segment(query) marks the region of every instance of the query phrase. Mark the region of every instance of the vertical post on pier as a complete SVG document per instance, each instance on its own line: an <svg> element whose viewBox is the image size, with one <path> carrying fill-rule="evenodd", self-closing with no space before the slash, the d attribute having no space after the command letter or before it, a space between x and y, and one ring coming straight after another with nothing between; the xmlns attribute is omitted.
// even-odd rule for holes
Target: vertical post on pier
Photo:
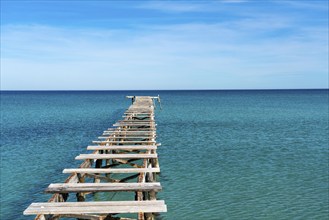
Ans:
<svg viewBox="0 0 329 220"><path fill-rule="evenodd" d="M97 159L96 161L95 168L101 168L102 166L102 159ZM94 183L99 183L100 181L100 179L96 177L94 177ZM95 175L100 175L98 174L97 174Z"/></svg>
<svg viewBox="0 0 329 220"><path fill-rule="evenodd" d="M80 202L84 202L85 200L85 193L76 193L77 201ZM77 173L78 181L80 183L84 183L85 181L85 179L84 174Z"/></svg>
<svg viewBox="0 0 329 220"><path fill-rule="evenodd" d="M156 192L154 191L150 191L147 193L145 192L146 195L148 200L156 200ZM150 172L146 173L146 182L154 182L154 177L155 179L154 173ZM155 167L156 163L154 159L149 159L147 165L148 169L149 168ZM145 213L145 216L146 220L154 220L155 217L153 213ZM151 114L149 118L150 122L150 127L152 130L155 129L154 124L153 126L152 121L154 121L154 116L152 115ZM155 139L155 138L152 133L152 135L150 135L149 140L154 141ZM155 98L152 98L153 104L153 108L151 109L155 109ZM151 153L155 153L155 150L152 150L148 152Z"/></svg>

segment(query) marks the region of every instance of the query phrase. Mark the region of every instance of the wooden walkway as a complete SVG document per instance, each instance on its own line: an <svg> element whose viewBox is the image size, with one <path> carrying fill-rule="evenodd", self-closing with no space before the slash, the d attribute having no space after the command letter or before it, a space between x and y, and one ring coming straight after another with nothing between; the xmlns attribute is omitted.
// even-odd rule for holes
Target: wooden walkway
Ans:
<svg viewBox="0 0 329 220"><path fill-rule="evenodd" d="M126 220L130 219L147 220L155 219L158 212L166 212L167 208L163 200L157 200L157 192L162 189L161 184L157 180L157 175L160 171L158 156L156 152L158 146L161 146L156 141L156 127L154 115L155 106L154 102L157 98L160 102L160 97L140 96L129 96L132 100L132 104L125 112L122 120L117 121L112 127L105 131L98 141L92 141L96 145L88 146L87 149L93 151L89 154L80 154L74 159L79 160L83 160L82 164L77 168L67 168L62 171L71 175L62 183L54 183L49 185L45 192L53 194L49 201L44 203L33 203L24 211L24 215L37 215L35 220L45 220L67 218L71 218L96 220ZM124 201L93 201L94 196L87 196L88 194L103 193L111 193L108 195L114 195L119 192L132 192ZM125 216L126 213L134 213L135 217Z"/></svg>

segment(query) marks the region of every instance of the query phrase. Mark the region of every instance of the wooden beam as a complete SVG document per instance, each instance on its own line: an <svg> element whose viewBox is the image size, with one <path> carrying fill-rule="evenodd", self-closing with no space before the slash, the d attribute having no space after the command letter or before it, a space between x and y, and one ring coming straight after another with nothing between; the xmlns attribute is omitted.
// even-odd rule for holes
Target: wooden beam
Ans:
<svg viewBox="0 0 329 220"><path fill-rule="evenodd" d="M111 137L130 136L138 136L136 135L143 136L154 136L154 137L156 136L156 132L150 131L152 132L138 132L140 133L136 132L135 133L133 132L128 133L126 132L103 132L103 136Z"/></svg>
<svg viewBox="0 0 329 220"><path fill-rule="evenodd" d="M116 124L124 124L129 123L144 124L155 124L155 121L150 121L136 120L125 120L121 122L116 122Z"/></svg>
<svg viewBox="0 0 329 220"><path fill-rule="evenodd" d="M118 120L118 122L142 122L140 123L149 122L155 122L155 120L143 120L137 119L137 120L132 118L132 119Z"/></svg>
<svg viewBox="0 0 329 220"><path fill-rule="evenodd" d="M106 133L130 133L128 132L135 133L156 133L156 129L155 127L151 129L149 128L148 127L146 131L145 129L147 128L131 128L127 129L127 128L120 130L108 130L103 132Z"/></svg>
<svg viewBox="0 0 329 220"><path fill-rule="evenodd" d="M160 168L98 168L100 169L94 168L74 168L70 169L65 169L64 168L63 173L136 173L153 172L158 173L160 172Z"/></svg>
<svg viewBox="0 0 329 220"><path fill-rule="evenodd" d="M121 159L125 158L130 159L140 159L153 158L157 158L157 154L81 154L74 159L78 160L95 159Z"/></svg>
<svg viewBox="0 0 329 220"><path fill-rule="evenodd" d="M127 127L125 126L134 127L141 127L146 126L151 127L152 125L153 127L158 125L157 124L145 123L145 124L129 123L117 123L112 125L115 127Z"/></svg>
<svg viewBox="0 0 329 220"><path fill-rule="evenodd" d="M138 97L136 98L141 99L145 98L146 100L146 98L149 99L157 99L160 97L158 96L126 96L126 98L134 98Z"/></svg>
<svg viewBox="0 0 329 220"><path fill-rule="evenodd" d="M24 215L49 214L90 214L121 213L135 213L142 212L146 213L161 212L166 212L167 208L163 200L158 200L154 201L124 201L92 202L68 202L46 203L33 203L24 211Z"/></svg>
<svg viewBox="0 0 329 220"><path fill-rule="evenodd" d="M132 139L130 138L135 139L137 138L142 139L155 139L155 137L154 136L150 136L138 137L139 136L135 137L123 136L120 136L116 137L110 137L105 139L110 139L108 140L104 140L107 141L122 141L126 139Z"/></svg>
<svg viewBox="0 0 329 220"><path fill-rule="evenodd" d="M105 146L101 146L97 145L99 146L87 146L87 150L156 150L158 145L115 145Z"/></svg>
<svg viewBox="0 0 329 220"><path fill-rule="evenodd" d="M160 191L162 188L159 182L154 182L150 183L84 183L68 184L60 183L54 184L50 184L46 190L44 191L47 193L62 193L83 192L104 192L125 191Z"/></svg>
<svg viewBox="0 0 329 220"><path fill-rule="evenodd" d="M144 125L154 125L156 124L155 121L149 122L137 121L129 120L131 121L127 120L123 122L116 122L115 124L121 125L121 124L125 125L123 124L129 124Z"/></svg>
<svg viewBox="0 0 329 220"><path fill-rule="evenodd" d="M154 138L152 139L157 138L153 135L144 135L146 136L139 135L135 134L137 135L126 135L116 136L110 135L112 136L101 136L97 138L100 139L124 139L122 138L129 139L139 139Z"/></svg>
<svg viewBox="0 0 329 220"><path fill-rule="evenodd" d="M133 111L127 111L123 114L128 115L133 115L134 116L139 115L143 115L154 116L154 113L150 111L149 112L145 112Z"/></svg>
<svg viewBox="0 0 329 220"><path fill-rule="evenodd" d="M151 143L149 144L154 143L156 143L156 141L123 141L117 140L119 141L92 141L92 143L100 144L113 143L134 143L132 144L136 143L134 144L143 143Z"/></svg>
<svg viewBox="0 0 329 220"><path fill-rule="evenodd" d="M112 130L114 131L110 130L107 130L102 133L105 133L117 134L128 133L140 133L155 134L156 130L136 130L130 129L128 130Z"/></svg>

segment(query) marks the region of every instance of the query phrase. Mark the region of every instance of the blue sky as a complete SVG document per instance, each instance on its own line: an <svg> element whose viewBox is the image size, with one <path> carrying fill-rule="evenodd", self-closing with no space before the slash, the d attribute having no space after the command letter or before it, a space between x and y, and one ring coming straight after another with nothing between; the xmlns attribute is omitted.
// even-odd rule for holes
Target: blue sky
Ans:
<svg viewBox="0 0 329 220"><path fill-rule="evenodd" d="M328 88L328 0L215 0L193 1L97 1L77 0L73 1L47 0L40 1L1 0L1 90L115 90L138 89L277 89L300 88Z"/></svg>

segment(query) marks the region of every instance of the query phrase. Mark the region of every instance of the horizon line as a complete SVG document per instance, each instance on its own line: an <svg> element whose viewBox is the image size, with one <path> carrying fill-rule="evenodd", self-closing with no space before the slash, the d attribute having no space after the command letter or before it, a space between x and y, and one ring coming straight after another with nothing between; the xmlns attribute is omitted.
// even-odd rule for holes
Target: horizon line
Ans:
<svg viewBox="0 0 329 220"><path fill-rule="evenodd" d="M48 90L40 89L29 89L17 90L13 89L1 90L0 88L0 92L80 92L87 91L85 92L92 91L98 92L107 91L119 91L117 92L124 91L243 91L270 90L329 90L329 88L275 88L270 88L272 89L267 88L265 89L116 89L110 90L112 89L106 90L100 89L96 90L90 89L83 90L77 89L52 89Z"/></svg>

